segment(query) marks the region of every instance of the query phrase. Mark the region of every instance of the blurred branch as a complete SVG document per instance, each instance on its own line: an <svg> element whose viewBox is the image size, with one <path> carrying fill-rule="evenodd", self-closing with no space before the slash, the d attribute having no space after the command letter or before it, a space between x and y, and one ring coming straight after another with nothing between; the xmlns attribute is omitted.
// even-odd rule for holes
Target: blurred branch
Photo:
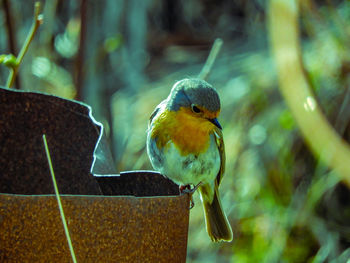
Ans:
<svg viewBox="0 0 350 263"><path fill-rule="evenodd" d="M6 24L8 32L8 41L10 53L14 54L15 56L16 52L15 41L15 36L13 30L12 17L11 15L10 4L8 0L3 0L3 5L6 17Z"/></svg>
<svg viewBox="0 0 350 263"><path fill-rule="evenodd" d="M58 3L58 0L51 0L49 1L45 1L45 5L43 8L43 14L45 18L45 23L42 27L40 33L40 38L41 46L42 46L47 49L50 45L50 42L52 38L54 25L56 16L56 12Z"/></svg>
<svg viewBox="0 0 350 263"><path fill-rule="evenodd" d="M27 51L31 42L33 39L38 28L43 21L43 17L44 16L40 15L41 6L40 2L36 2L35 4L34 11L34 17L32 26L30 31L24 43L16 60L16 65L11 68L10 74L8 78L6 86L9 88L12 86L16 76L19 67L23 59L23 58Z"/></svg>
<svg viewBox="0 0 350 263"><path fill-rule="evenodd" d="M340 135L344 135L346 128L350 121L350 86L349 83L346 89L345 96L342 103L339 111L336 118L335 125L335 129L337 130Z"/></svg>
<svg viewBox="0 0 350 263"><path fill-rule="evenodd" d="M3 4L6 18L6 25L8 33L8 42L9 52L14 55L18 54L17 53L16 43L16 39L13 28L13 24L12 19L10 2L7 0L3 0ZM16 78L16 88L19 89L20 89L20 83L19 78Z"/></svg>
<svg viewBox="0 0 350 263"><path fill-rule="evenodd" d="M326 164L335 171L350 187L350 167L349 163L350 157L350 150L348 145L336 132L322 113L316 99L313 94L303 68L299 38L298 14L299 8L299 1L295 0L269 0L269 23L270 39L272 46L272 52L275 58L279 80L279 88L292 112L301 131L309 146L315 154Z"/></svg>
<svg viewBox="0 0 350 263"><path fill-rule="evenodd" d="M80 33L79 48L77 57L76 62L76 84L77 94L76 99L81 101L83 100L82 93L83 84L84 78L84 73L83 69L84 65L84 57L86 33L86 27L87 5L87 1L85 0L81 0L80 13L81 24L80 29Z"/></svg>
<svg viewBox="0 0 350 263"><path fill-rule="evenodd" d="M198 76L198 78L205 80L207 80L209 76L211 70L218 54L222 46L223 42L223 40L219 38L217 38L214 43L208 57L202 70Z"/></svg>

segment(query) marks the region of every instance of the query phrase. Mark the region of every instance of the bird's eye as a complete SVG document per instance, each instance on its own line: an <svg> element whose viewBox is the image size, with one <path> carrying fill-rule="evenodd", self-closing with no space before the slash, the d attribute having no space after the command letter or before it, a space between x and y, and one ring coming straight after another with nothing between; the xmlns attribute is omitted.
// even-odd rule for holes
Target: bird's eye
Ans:
<svg viewBox="0 0 350 263"><path fill-rule="evenodd" d="M198 107L193 104L191 106L193 112L196 113L200 113L201 111Z"/></svg>

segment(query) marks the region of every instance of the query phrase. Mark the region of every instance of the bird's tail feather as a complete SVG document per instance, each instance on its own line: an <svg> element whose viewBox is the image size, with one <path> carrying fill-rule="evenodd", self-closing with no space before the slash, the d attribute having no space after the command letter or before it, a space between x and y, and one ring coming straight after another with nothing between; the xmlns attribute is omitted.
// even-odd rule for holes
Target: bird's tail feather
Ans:
<svg viewBox="0 0 350 263"><path fill-rule="evenodd" d="M210 185L205 185L200 187L200 191L202 199L205 217L207 233L214 242L224 241L229 242L233 239L232 229L222 208L217 186L216 184L213 191L206 191L206 188ZM209 198L210 194L214 194L213 198Z"/></svg>

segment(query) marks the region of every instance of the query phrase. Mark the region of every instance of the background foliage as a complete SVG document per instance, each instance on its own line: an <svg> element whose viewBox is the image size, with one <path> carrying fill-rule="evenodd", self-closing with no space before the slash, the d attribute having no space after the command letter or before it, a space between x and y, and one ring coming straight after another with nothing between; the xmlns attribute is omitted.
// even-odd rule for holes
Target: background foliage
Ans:
<svg viewBox="0 0 350 263"><path fill-rule="evenodd" d="M350 198L349 189L339 181L337 176L318 161L309 151L300 135L292 116L279 92L275 65L270 53L267 22L267 2L263 0L205 0L158 0L70 1L48 0L43 2L44 23L40 28L20 68L16 87L26 90L37 90L84 101L92 106L94 117L105 125L106 143L98 161L113 170L151 169L145 149L146 130L149 115L157 104L165 98L176 81L199 73L216 37L224 39L224 46L216 62L208 81L216 87L222 99L222 110L220 121L223 127L227 156L226 174L220 189L223 204L234 230L234 242L218 244L211 243L205 231L203 214L199 198L195 195L195 206L191 212L187 262L350 262ZM327 118L347 141L350 137L349 118L350 25L350 1L308 0L300 2L300 25L303 63L315 93ZM2 0L0 7L0 53L16 53L24 40L32 22L33 1ZM9 72L4 65L0 70L0 83L5 84Z"/></svg>

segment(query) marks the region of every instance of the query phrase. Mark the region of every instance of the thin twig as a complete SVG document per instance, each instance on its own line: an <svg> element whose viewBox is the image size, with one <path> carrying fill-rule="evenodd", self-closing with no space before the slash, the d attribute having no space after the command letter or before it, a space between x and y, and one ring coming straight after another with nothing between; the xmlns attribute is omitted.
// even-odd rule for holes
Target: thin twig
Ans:
<svg viewBox="0 0 350 263"><path fill-rule="evenodd" d="M53 168L50 154L46 138L46 137L45 133L43 136L43 140L45 148L47 158L53 183L54 188L57 201L58 204L61 217L64 228L72 259L73 262L76 263L76 258L70 236L68 227L67 225L65 216L61 201L60 196L57 185Z"/></svg>
<svg viewBox="0 0 350 263"><path fill-rule="evenodd" d="M208 57L202 70L198 76L198 78L205 80L207 80L217 56L222 46L223 42L223 40L219 38L217 38L214 43Z"/></svg>
<svg viewBox="0 0 350 263"><path fill-rule="evenodd" d="M8 0L3 0L3 5L5 13L6 19L6 24L8 32L8 44L10 53L16 55L15 36L13 30L13 26L11 13L10 4Z"/></svg>
<svg viewBox="0 0 350 263"><path fill-rule="evenodd" d="M7 0L3 0L3 5L5 13L6 19L6 24L8 36L8 42L9 52L14 55L16 56L17 55L16 38L13 27L14 27L12 18L11 9L11 5L9 1ZM18 89L22 89L20 87L20 81L18 77L15 79L16 85L14 86Z"/></svg>
<svg viewBox="0 0 350 263"><path fill-rule="evenodd" d="M34 18L32 26L30 31L24 43L16 60L17 64L17 66L12 68L9 75L6 86L9 88L12 86L16 76L19 66L22 62L23 58L27 51L31 42L33 39L38 28L43 21L43 17L44 16L40 15L41 6L40 2L36 2L35 4L34 13Z"/></svg>

